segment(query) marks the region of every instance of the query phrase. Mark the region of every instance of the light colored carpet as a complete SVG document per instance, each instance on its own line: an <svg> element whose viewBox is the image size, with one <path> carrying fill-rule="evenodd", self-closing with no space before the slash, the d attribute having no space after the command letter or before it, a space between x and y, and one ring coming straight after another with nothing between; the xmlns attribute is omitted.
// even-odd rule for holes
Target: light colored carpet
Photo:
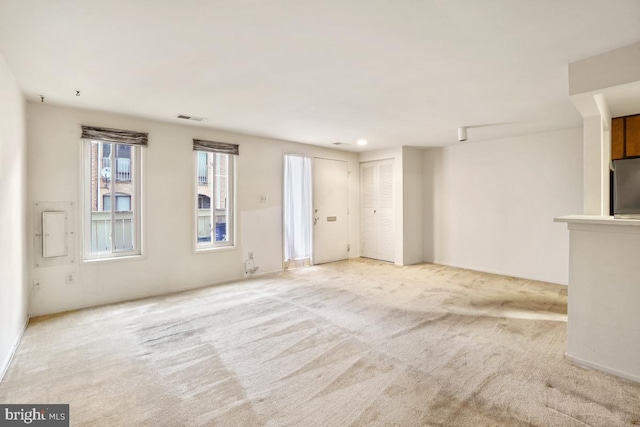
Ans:
<svg viewBox="0 0 640 427"><path fill-rule="evenodd" d="M401 267L368 260L353 260L297 270L278 275L177 294L33 319L0 388L0 403L71 403L71 425L109 426L254 425L354 426L388 425L479 426L491 425L596 426L640 425L640 385L576 366L563 358L566 347L566 287L433 265Z"/></svg>

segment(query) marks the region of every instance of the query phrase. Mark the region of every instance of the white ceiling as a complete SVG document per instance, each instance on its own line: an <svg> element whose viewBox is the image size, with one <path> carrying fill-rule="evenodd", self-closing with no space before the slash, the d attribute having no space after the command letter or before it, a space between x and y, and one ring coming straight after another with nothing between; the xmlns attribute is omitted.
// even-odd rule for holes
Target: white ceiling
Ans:
<svg viewBox="0 0 640 427"><path fill-rule="evenodd" d="M359 150L354 141L364 137L370 142L366 150L398 145L437 146L457 143L456 127L497 124L469 129L469 142L578 126L582 119L568 97L567 63L640 41L640 0L178 0L0 0L0 50L29 101L44 95L47 103L104 110L175 122L178 113L207 117L202 126L326 146L338 141L352 144L342 148Z"/></svg>

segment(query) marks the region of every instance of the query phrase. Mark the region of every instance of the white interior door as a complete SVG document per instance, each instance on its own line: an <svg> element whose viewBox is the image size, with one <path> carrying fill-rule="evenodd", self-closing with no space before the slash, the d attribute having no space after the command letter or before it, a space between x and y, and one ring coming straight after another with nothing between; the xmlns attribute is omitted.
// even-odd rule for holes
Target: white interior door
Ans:
<svg viewBox="0 0 640 427"><path fill-rule="evenodd" d="M384 160L374 162L362 163L360 167L361 187L361 256L391 262L395 261L394 205L393 188L393 160Z"/></svg>
<svg viewBox="0 0 640 427"><path fill-rule="evenodd" d="M360 206L361 212L361 245L360 256L370 258L377 258L376 207L376 194L375 183L376 167L374 163L362 163L360 169L361 186L360 184L361 202Z"/></svg>
<svg viewBox="0 0 640 427"><path fill-rule="evenodd" d="M314 227L313 260L314 264L318 264L347 259L348 255L348 165L346 161L314 158L313 165L313 195Z"/></svg>

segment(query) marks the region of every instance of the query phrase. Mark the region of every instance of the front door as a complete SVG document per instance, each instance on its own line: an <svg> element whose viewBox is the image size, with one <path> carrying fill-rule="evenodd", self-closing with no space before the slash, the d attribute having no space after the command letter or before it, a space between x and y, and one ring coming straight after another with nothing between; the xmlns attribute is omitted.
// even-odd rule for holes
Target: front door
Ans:
<svg viewBox="0 0 640 427"><path fill-rule="evenodd" d="M348 165L346 161L334 160L319 158L314 158L313 167L313 206L314 228L313 263L318 264L347 259L348 255Z"/></svg>

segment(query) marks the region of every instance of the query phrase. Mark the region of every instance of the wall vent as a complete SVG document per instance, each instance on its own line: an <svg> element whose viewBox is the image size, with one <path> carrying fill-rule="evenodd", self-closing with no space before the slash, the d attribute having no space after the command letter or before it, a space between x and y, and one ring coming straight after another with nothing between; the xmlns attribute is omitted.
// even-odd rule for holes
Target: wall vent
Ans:
<svg viewBox="0 0 640 427"><path fill-rule="evenodd" d="M206 119L204 117L200 117L182 114L178 114L176 117L176 118L186 120L201 122L202 121Z"/></svg>

